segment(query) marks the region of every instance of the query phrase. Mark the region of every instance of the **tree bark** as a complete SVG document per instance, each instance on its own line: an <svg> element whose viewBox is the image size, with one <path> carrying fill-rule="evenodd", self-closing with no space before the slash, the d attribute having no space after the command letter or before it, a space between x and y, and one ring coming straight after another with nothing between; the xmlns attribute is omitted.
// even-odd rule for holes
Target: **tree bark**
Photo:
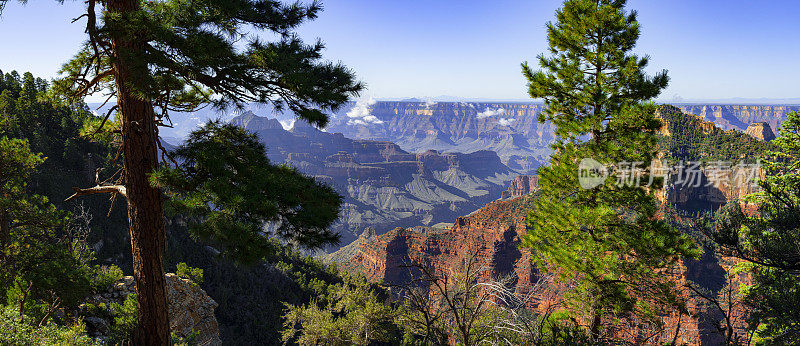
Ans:
<svg viewBox="0 0 800 346"><path fill-rule="evenodd" d="M6 211L0 210L0 250L4 249L8 244L10 240L10 217Z"/></svg>
<svg viewBox="0 0 800 346"><path fill-rule="evenodd" d="M166 244L161 191L151 186L147 177L157 166L157 131L152 103L135 96L133 92L137 85L141 85L138 79L149 74L148 68L136 60L137 53L141 53L146 42L137 35L112 34L111 41L115 56L113 66L118 104L122 120L122 146L125 184L127 195L127 204L139 322L135 340L139 345L170 345L170 336L163 264L163 254ZM111 13L119 14L122 22L126 20L127 14L140 9L139 0L110 0L107 4L107 10Z"/></svg>
<svg viewBox="0 0 800 346"><path fill-rule="evenodd" d="M593 308L592 315L592 320L590 326L590 335L593 341L598 341L600 337L600 330L602 319L601 311L599 307L596 303Z"/></svg>
<svg viewBox="0 0 800 346"><path fill-rule="evenodd" d="M8 259L6 256L5 250L10 243L10 232L11 218L8 212L4 210L0 210L0 269L2 267L4 272L0 272L0 280L4 279L4 278L8 273L13 272L13 268L10 267Z"/></svg>

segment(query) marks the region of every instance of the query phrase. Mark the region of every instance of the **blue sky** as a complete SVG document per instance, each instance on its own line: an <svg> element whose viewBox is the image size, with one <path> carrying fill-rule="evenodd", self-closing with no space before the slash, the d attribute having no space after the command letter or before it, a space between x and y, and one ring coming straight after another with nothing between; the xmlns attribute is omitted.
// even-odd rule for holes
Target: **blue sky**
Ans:
<svg viewBox="0 0 800 346"><path fill-rule="evenodd" d="M512 1L432 0L328 0L323 2L326 9L317 20L303 26L298 33L306 39L322 38L327 45L326 58L340 60L353 69L369 88L365 94L379 98L454 96L469 98L498 99L525 99L527 95L519 64L526 60L535 61L535 56L546 49L544 23L553 19L555 10L562 2L551 0ZM671 79L670 87L662 94L661 99L706 100L736 98L800 98L800 10L800 1L688 0L630 0L628 6L638 11L643 32L636 52L651 55L651 72L668 68ZM9 3L0 21L0 70L30 71L39 76L54 77L59 66L73 54L84 37L82 24L70 24L70 19L81 13L82 2L66 0L64 6L49 0L34 0L25 5Z"/></svg>

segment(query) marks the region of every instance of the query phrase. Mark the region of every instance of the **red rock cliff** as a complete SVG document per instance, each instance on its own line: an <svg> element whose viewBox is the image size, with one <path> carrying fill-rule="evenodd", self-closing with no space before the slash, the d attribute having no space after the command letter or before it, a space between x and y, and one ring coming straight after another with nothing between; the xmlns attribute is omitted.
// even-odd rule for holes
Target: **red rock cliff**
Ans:
<svg viewBox="0 0 800 346"><path fill-rule="evenodd" d="M506 199L519 197L535 192L538 188L538 176L534 175L520 175L510 182L508 189L502 193L502 199Z"/></svg>
<svg viewBox="0 0 800 346"><path fill-rule="evenodd" d="M515 291L520 294L528 293L540 275L531 263L531 250L518 248L520 239L526 232L525 214L533 205L534 195L527 195L510 200L494 202L468 216L458 218L449 229L439 229L427 227L397 228L387 233L342 249L340 253L348 253L349 259L338 258L343 269L361 272L373 281L389 284L403 284L411 281L411 273L402 265L413 263L423 264L439 270L454 270L468 256L477 253L480 262L488 268L483 275L485 280L512 274L516 275ZM714 318L703 306L701 301L691 298L685 291L691 316L673 314L660 316L664 326L663 330L649 341L670 342L676 335L679 344L717 344L720 340L711 322ZM666 273L680 288L689 280L714 288L725 274L727 266L720 265L710 256L699 261L682 262ZM634 343L640 343L649 331L642 328L642 324L633 321L616 327L612 333ZM562 298L567 289L564 283L550 281L547 296L532 300L531 308L538 310ZM743 324L744 311L738 311L739 321Z"/></svg>

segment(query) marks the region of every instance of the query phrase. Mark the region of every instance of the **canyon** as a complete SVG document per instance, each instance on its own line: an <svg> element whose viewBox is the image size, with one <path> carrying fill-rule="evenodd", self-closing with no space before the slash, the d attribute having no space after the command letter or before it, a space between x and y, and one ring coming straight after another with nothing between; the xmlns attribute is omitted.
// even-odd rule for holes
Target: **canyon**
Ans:
<svg viewBox="0 0 800 346"><path fill-rule="evenodd" d="M330 124L322 130L273 109L264 110L268 117L259 117L249 109L228 120L258 134L267 149L268 156L275 163L288 164L335 187L345 198L340 219L333 228L342 236L342 246L351 243L367 228L378 235L397 227L428 226L443 225L459 216L468 214L499 198L508 199L526 194L536 188L535 170L548 162L554 127L548 123L539 123L538 118L544 110L543 105L535 103L423 102L382 101L364 103L360 101L331 114ZM697 112L704 133L713 136L725 132L745 132L760 140L770 140L783 118L782 113L800 109L793 106L676 105L675 110ZM687 201L686 192L670 191L662 199ZM691 193L704 198L718 199L717 191L704 187L708 191ZM667 127L660 135L669 135Z"/></svg>
<svg viewBox="0 0 800 346"><path fill-rule="evenodd" d="M551 151L549 146L553 139L554 127L549 123L541 123L537 120L544 109L544 104L529 102L418 102L387 101L359 102L335 114L326 130L344 134L347 138L394 142L407 152L422 152L432 149L444 152L457 152L468 153L480 150L495 151L505 165L521 174L534 174L537 167L548 162ZM693 114L723 130L735 130L743 132L753 123L766 123L775 134L788 112L800 111L800 105L727 105L705 104L674 104L684 113Z"/></svg>
<svg viewBox="0 0 800 346"><path fill-rule="evenodd" d="M417 153L408 153L392 142L350 139L339 133L324 132L302 121L296 121L288 131L277 120L257 116L250 111L231 120L231 122L257 134L266 148L268 157L275 164L288 164L302 172L332 186L344 197L339 220L332 228L341 235L342 244L349 244L364 228L371 227L380 234L396 227L409 227L415 225L434 225L471 212L499 197L507 182L518 174L503 164L495 152L483 150L466 153L443 153L433 150Z"/></svg>
<svg viewBox="0 0 800 346"><path fill-rule="evenodd" d="M504 164L520 173L527 174L533 173L539 166L547 162L551 151L548 144L552 142L554 128L550 123L538 123L538 116L544 108L542 104L530 103L428 102L390 102L386 101L363 106L356 105L351 111L344 114L337 114L327 129L332 132L339 132L350 138L393 141L406 151L415 152L433 149L445 152L459 152L468 153L480 150L488 150L496 152Z"/></svg>
<svg viewBox="0 0 800 346"><path fill-rule="evenodd" d="M521 238L527 233L526 214L533 207L538 187L537 176L520 175L510 182L507 190L502 193L503 200L494 201L474 213L459 217L447 228L422 226L396 228L381 235L367 230L356 241L325 257L327 261L336 263L343 270L359 272L371 280L391 286L408 284L416 274L409 270L408 264L424 265L432 271L456 271L466 258L474 256L485 269L479 280L484 282L503 277L513 277L512 288L519 295L529 294L540 277L545 279L546 293L536 294L529 304L530 309L541 312L561 302L569 288L568 282L543 276L531 262L532 252L528 249L519 247ZM729 258L717 258L710 249L698 260L684 259L665 273L686 300L689 313L663 312L658 316L662 324L661 329L653 330L636 321L629 321L610 328L609 333L632 343L652 342L665 343L715 345L722 342L721 335L715 326L721 315L705 301L687 289L687 284L712 292L721 291L727 276L737 286L747 283L747 278L733 271L736 261ZM674 174L668 176L666 187L655 193L662 207L661 217L684 223L686 218L670 213L669 210L692 212L715 209L729 201L738 201L758 188L749 180L735 178L749 173L751 166L740 166L726 172L721 176L710 167L699 168L699 185L686 187L678 184L684 177ZM755 143L759 138L739 138L738 134L723 130L709 122L691 123L698 127L686 128L670 126L675 117L665 117L666 123L660 134L665 137L684 135L679 131L688 131L726 138L730 137ZM735 300L731 312L735 334L744 339L747 311ZM697 118L688 114L676 115L683 120ZM674 111L674 108L662 108L661 111Z"/></svg>
<svg viewBox="0 0 800 346"><path fill-rule="evenodd" d="M339 258L338 266L344 270L358 272L367 276L371 281L383 283L390 286L408 284L416 274L408 269L409 264L424 265L432 271L458 272L461 263L471 256L476 256L479 265L488 269L481 272L479 282L488 282L505 277L512 277L512 287L515 293L521 296L528 294L541 277L545 282L545 291L535 295L528 304L529 308L540 313L553 306L561 304L570 284L550 276L543 276L531 262L531 250L519 247L520 239L528 232L524 216L533 205L536 195L530 194L508 200L496 201L468 216L457 218L449 229L443 229L420 226L409 228L398 228L382 235L367 234L361 239L331 255L348 253L349 257ZM674 338L680 344L719 345L721 336L713 326L718 317L713 309L709 309L703 300L691 294L684 285L691 284L713 292L720 289L728 272L733 267L732 262L721 261L707 254L698 260L682 260L666 273L687 301L689 315L681 315L675 312L663 313L658 316L664 327L657 330L648 329L643 325L633 322L612 327L614 336L622 338L634 344L643 342L644 334L656 334L648 340L657 344L669 343ZM747 312L737 305L736 334L744 337L744 318ZM737 283L745 282L744 278L736 276Z"/></svg>

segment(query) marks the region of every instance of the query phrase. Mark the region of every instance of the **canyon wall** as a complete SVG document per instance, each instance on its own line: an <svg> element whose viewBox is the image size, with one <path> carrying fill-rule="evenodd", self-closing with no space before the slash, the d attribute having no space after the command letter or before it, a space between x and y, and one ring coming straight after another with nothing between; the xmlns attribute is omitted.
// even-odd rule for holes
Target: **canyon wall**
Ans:
<svg viewBox="0 0 800 346"><path fill-rule="evenodd" d="M332 186L344 197L339 219L333 227L342 237L342 244L350 244L366 227L372 227L379 235L395 227L409 227L415 225L434 225L474 211L491 201L499 198L507 183L518 174L505 166L495 152L482 150L465 153L443 153L433 150L411 154L390 141L352 140L339 133L323 132L298 119L290 130L285 130L278 120L259 117L251 113L246 113L230 121L257 134L266 147L268 157L275 163L287 163L304 173Z"/></svg>
<svg viewBox="0 0 800 346"><path fill-rule="evenodd" d="M534 103L498 103L452 102L429 103L421 102L378 102L365 109L369 112L351 112L336 115L327 129L332 132L339 132L350 138L389 141L396 143L405 150L412 152L419 152L433 149L448 152L461 152L468 153L481 150L488 150L497 152L504 164L521 173L533 173L538 166L547 162L550 151L549 144L553 139L553 127L548 123L542 124L538 123L538 116L543 109L543 105ZM375 117L364 120L368 116Z"/></svg>
<svg viewBox="0 0 800 346"><path fill-rule="evenodd" d="M542 276L531 262L531 250L519 247L520 240L526 233L525 215L532 205L536 195L528 195L505 201L496 201L468 216L457 218L449 229L442 229L426 227L398 228L381 235L369 235L331 255L342 269L363 273L372 281L393 285L407 284L418 274L408 269L407 264L421 264L433 271L457 271L468 257L476 256L479 266L487 269L481 272L480 282L488 282L497 278L513 276L512 287L516 294L527 295ZM715 257L706 255L699 260L683 260L665 273L673 282L687 301L689 315L682 315L675 312L663 313L657 317L663 324L662 328L653 329L637 321L628 321L620 325L608 326L610 334L635 344L662 344L677 340L678 344L702 345L718 345L721 341L721 336L714 326L719 317L699 298L683 287L690 282L712 292L719 291L727 271L733 266L728 263L719 263ZM541 313L552 306L558 305L570 287L569 282L546 276L545 291L534 295L527 307ZM746 312L739 306L735 312L737 317L736 331L737 335L744 335L744 319Z"/></svg>
<svg viewBox="0 0 800 346"><path fill-rule="evenodd" d="M445 152L461 152L466 153L482 150L488 150L496 152L504 164L522 174L534 174L537 167L548 163L551 151L550 144L554 139L552 123L538 123L538 118L544 109L543 104L528 102L421 102L383 101L361 105L355 104L351 110L336 113L327 130L344 134L348 138L396 142L404 151L421 152L432 149ZM767 123L775 133L788 112L800 111L800 106L776 105L748 105L676 104L684 113L696 115L702 119L724 130L746 131L750 123ZM753 132L756 137L762 136Z"/></svg>
<svg viewBox="0 0 800 346"><path fill-rule="evenodd" d="M685 113L690 114L694 114L701 117L707 121L712 122L724 130L735 129L741 131L745 131L749 125L753 123L764 122L770 125L771 129L776 132L780 125L785 119L788 112L800 111L800 105L738 105L716 104L674 104L678 107Z"/></svg>

